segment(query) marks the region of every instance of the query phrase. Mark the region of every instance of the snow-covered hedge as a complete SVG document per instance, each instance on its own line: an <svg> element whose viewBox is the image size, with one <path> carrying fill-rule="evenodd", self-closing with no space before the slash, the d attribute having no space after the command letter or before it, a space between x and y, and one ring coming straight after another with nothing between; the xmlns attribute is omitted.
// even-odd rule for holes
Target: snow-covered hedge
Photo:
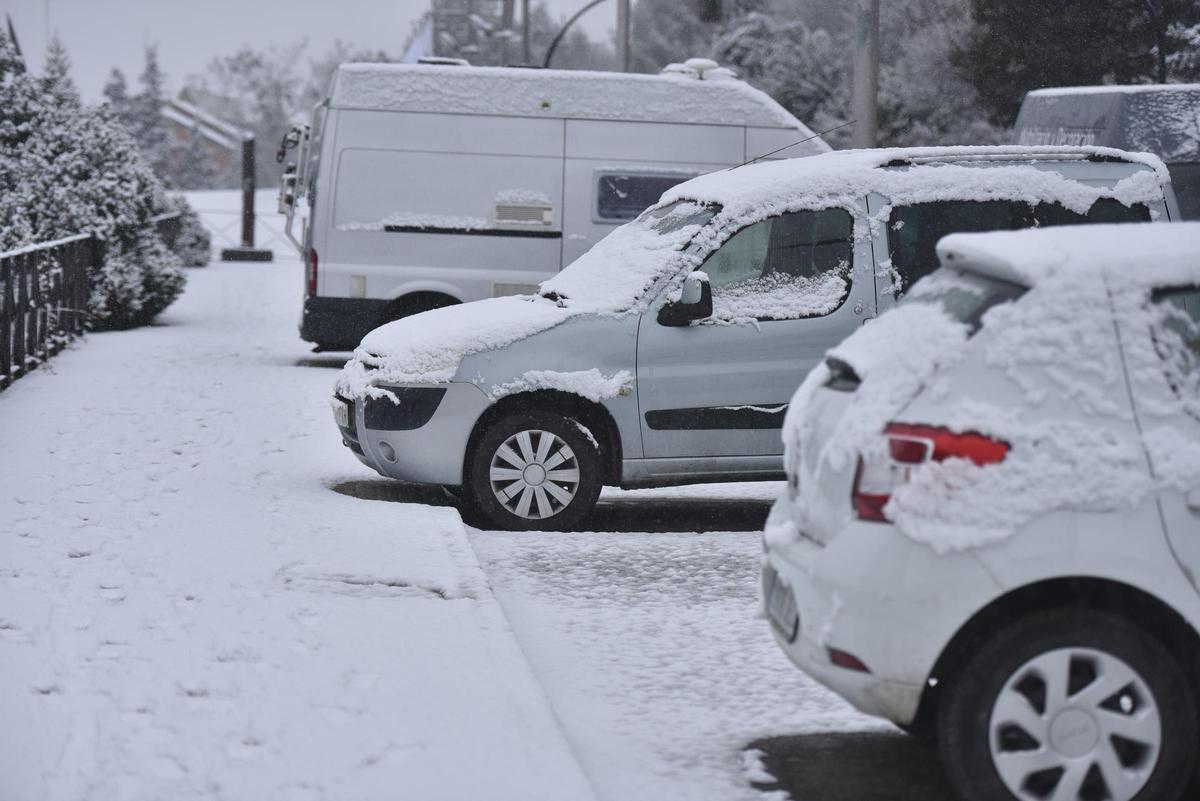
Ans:
<svg viewBox="0 0 1200 801"><path fill-rule="evenodd" d="M172 250L179 258L185 267L202 267L207 265L211 258L211 236L200 220L199 216L184 197L176 195L168 199L170 209L180 214L179 226Z"/></svg>
<svg viewBox="0 0 1200 801"><path fill-rule="evenodd" d="M127 328L148 323L180 295L185 279L180 258L164 245L151 218L169 209L162 185L140 153L134 141L106 107L83 107L61 64L39 79L29 74L7 37L0 33L0 251L88 232L103 241L103 257L92 270L90 306L92 325L97 328Z"/></svg>

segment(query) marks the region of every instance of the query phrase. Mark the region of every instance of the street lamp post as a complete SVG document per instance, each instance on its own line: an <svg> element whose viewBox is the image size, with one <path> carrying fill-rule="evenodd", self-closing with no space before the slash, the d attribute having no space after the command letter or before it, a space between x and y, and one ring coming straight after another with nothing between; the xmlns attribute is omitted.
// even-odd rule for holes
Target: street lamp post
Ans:
<svg viewBox="0 0 1200 801"><path fill-rule="evenodd" d="M856 121L854 142L857 148L871 148L877 146L878 124L878 39L880 4L878 0L857 0L857 23L855 39L855 52L853 90L853 108Z"/></svg>

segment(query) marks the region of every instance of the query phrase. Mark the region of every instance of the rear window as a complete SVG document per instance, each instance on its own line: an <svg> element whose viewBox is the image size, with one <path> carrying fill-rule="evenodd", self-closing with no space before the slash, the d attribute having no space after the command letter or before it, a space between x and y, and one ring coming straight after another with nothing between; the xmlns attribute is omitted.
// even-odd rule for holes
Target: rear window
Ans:
<svg viewBox="0 0 1200 801"><path fill-rule="evenodd" d="M936 304L952 318L968 326L971 335L978 331L983 316L990 309L1000 304L1016 300L1027 291L1027 287L988 276L946 269L941 269L932 274L901 301L900 305L915 303Z"/></svg>
<svg viewBox="0 0 1200 801"><path fill-rule="evenodd" d="M1101 198L1091 207L1086 215L1071 211L1056 203L1040 203L1035 208L1024 202L1008 201L944 201L898 206L891 213L888 226L889 259L899 278L899 291L907 290L918 280L939 267L935 245L946 234L961 232L977 232L1070 224L1149 221L1149 209L1143 203L1126 206L1111 198Z"/></svg>

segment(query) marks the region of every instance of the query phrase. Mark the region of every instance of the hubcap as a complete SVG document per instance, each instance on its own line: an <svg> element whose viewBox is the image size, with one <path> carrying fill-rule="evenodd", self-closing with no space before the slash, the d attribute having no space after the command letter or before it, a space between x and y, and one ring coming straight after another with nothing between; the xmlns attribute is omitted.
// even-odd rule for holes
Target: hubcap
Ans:
<svg viewBox="0 0 1200 801"><path fill-rule="evenodd" d="M554 516L570 505L578 491L580 478L579 464L571 448L558 435L542 430L526 430L513 435L498 447L492 458L489 473L491 488L498 502L511 513L525 519L544 519Z"/></svg>
<svg viewBox="0 0 1200 801"><path fill-rule="evenodd" d="M1162 725L1156 702L1143 679L1121 659L1101 651L1084 648L1063 648L1040 654L1015 671L996 698L989 722L989 740L993 763L1006 788L1018 799L1033 801L1129 801L1145 786L1157 762L1162 744Z"/></svg>

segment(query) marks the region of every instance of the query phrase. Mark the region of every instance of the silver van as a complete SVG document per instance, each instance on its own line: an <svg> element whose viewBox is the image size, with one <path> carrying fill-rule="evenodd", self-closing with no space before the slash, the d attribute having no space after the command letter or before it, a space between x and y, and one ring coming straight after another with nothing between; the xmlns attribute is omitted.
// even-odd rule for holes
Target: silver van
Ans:
<svg viewBox="0 0 1200 801"><path fill-rule="evenodd" d="M634 221L617 230L532 294L447 307L387 324L367 335L339 376L332 404L343 442L364 463L388 478L445 485L487 526L511 529L564 529L580 525L605 485L636 487L725 480L774 479L782 476L781 428L790 398L804 375L847 335L893 305L908 286L937 267L936 242L947 233L1079 223L1176 219L1177 212L1166 169L1156 157L1100 148L973 147L843 151L716 172L676 186Z"/></svg>
<svg viewBox="0 0 1200 801"><path fill-rule="evenodd" d="M297 244L307 268L300 335L323 350L352 349L365 333L386 322L429 309L497 296L530 293L618 226L635 218L669 187L706 172L742 163L773 150L779 158L827 152L830 147L775 101L708 59L692 59L656 75L470 66L465 64L342 64L335 73L328 99L314 109L311 122L288 135L280 158L294 145L297 165L282 181L279 207L290 238L296 215L306 222Z"/></svg>

